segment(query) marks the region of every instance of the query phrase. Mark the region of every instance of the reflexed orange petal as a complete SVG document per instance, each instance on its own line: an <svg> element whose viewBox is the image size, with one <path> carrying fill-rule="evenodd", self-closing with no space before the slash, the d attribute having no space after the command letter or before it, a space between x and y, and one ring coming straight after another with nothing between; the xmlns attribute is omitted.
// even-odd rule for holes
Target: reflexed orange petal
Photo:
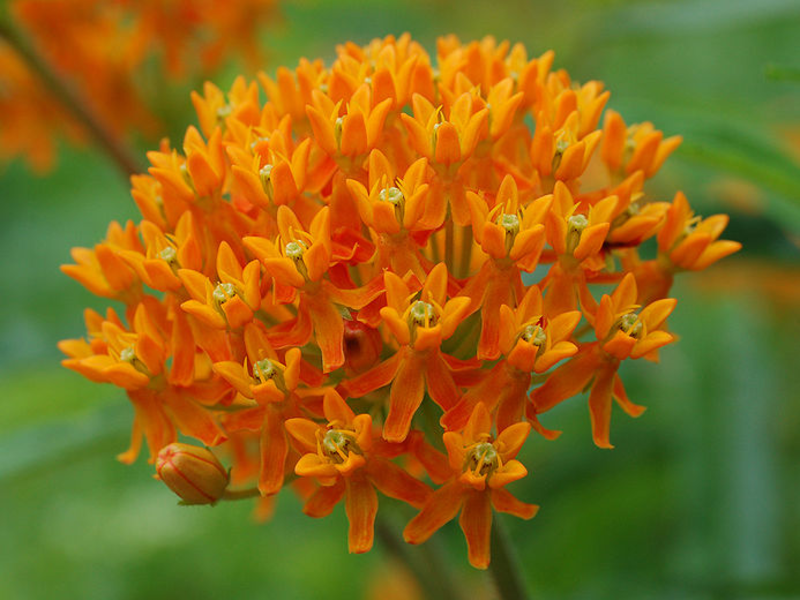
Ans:
<svg viewBox="0 0 800 600"><path fill-rule="evenodd" d="M646 407L632 403L629 399L626 392L621 377L615 373L613 389L613 396L621 408L631 417L639 417L646 409Z"/></svg>
<svg viewBox="0 0 800 600"><path fill-rule="evenodd" d="M346 488L344 480L338 479L334 485L319 487L309 498L306 502L303 508L303 512L307 515L314 518L321 518L330 515L336 505L341 501L345 494Z"/></svg>
<svg viewBox="0 0 800 600"><path fill-rule="evenodd" d="M368 393L391 383L402 363L406 353L405 351L400 350L387 360L380 363L371 369L351 379L344 381L341 385L347 396L353 398L360 398Z"/></svg>
<svg viewBox="0 0 800 600"><path fill-rule="evenodd" d="M401 363L391 387L389 402L389 412L384 425L383 436L387 441L396 442L402 442L408 434L413 416L423 399L425 387L424 382L424 359L416 355L411 355Z"/></svg>
<svg viewBox="0 0 800 600"><path fill-rule="evenodd" d="M455 517L462 505L464 492L463 486L457 482L452 482L444 485L433 493L419 514L411 520L405 528L403 534L405 541L411 544L420 544L425 542L439 529Z"/></svg>
<svg viewBox="0 0 800 600"><path fill-rule="evenodd" d="M566 363L558 368L548 378L544 385L534 390L530 396L536 407L536 411L540 414L550 409L560 402L580 393L589 382L595 371L600 365L599 355L594 344L590 344L581 349L578 354Z"/></svg>
<svg viewBox="0 0 800 600"><path fill-rule="evenodd" d="M345 510L349 521L349 531L348 535L349 549L350 553L363 553L368 551L373 547L374 523L378 508L378 499L375 490L370 482L364 477L346 478Z"/></svg>
<svg viewBox="0 0 800 600"><path fill-rule="evenodd" d="M509 491L504 488L492 489L491 496L491 503L496 511L513 515L526 520L533 518L537 513L539 509L538 505L523 502L514 497Z"/></svg>
<svg viewBox="0 0 800 600"><path fill-rule="evenodd" d="M288 445L283 425L283 419L281 413L277 410L269 408L265 411L265 419L262 427L260 441L260 453L261 459L258 482L258 489L264 495L276 494L282 488L284 481L284 470L288 449Z"/></svg>
<svg viewBox="0 0 800 600"><path fill-rule="evenodd" d="M425 380L428 392L432 399L444 410L448 410L457 403L461 394L459 389L455 384L451 372L439 352L432 352L429 356L428 360L425 364Z"/></svg>
<svg viewBox="0 0 800 600"><path fill-rule="evenodd" d="M392 462L373 456L368 462L366 466L368 476L378 490L387 496L404 501L416 508L421 508L431 495L432 491L426 484L410 475L404 470Z"/></svg>
<svg viewBox="0 0 800 600"><path fill-rule="evenodd" d="M344 364L344 325L343 318L334 305L325 298L319 299L315 297L305 296L308 300L309 312L313 323L316 340L322 354L323 372L328 373L338 368Z"/></svg>
<svg viewBox="0 0 800 600"><path fill-rule="evenodd" d="M171 415L173 420L183 434L197 438L207 446L215 446L225 441L226 437L209 412L193 400L185 396L183 392L161 394L165 406Z"/></svg>
<svg viewBox="0 0 800 600"><path fill-rule="evenodd" d="M492 520L492 512L489 494L482 492L469 492L466 497L459 521L467 542L469 562L474 567L480 569L486 569L490 562L490 543Z"/></svg>
<svg viewBox="0 0 800 600"><path fill-rule="evenodd" d="M596 445L601 448L613 448L609 440L609 436L612 402L612 390L616 371L616 367L606 366L599 370L591 391L589 399L589 406L591 418L593 438Z"/></svg>

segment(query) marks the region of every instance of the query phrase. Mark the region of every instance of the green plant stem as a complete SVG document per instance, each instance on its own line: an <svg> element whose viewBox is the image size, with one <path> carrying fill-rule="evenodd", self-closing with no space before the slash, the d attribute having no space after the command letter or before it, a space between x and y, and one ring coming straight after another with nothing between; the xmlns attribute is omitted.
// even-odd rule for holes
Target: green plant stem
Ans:
<svg viewBox="0 0 800 600"><path fill-rule="evenodd" d="M454 225L451 214L449 215L445 225L445 264L447 265L448 271L451 274L455 272L454 259Z"/></svg>
<svg viewBox="0 0 800 600"><path fill-rule="evenodd" d="M376 533L382 544L390 555L409 569L420 584L425 598L429 600L460 600L464 598L437 548L432 548L429 542L418 547L413 547L406 544L396 534L391 524L386 522L379 514L375 526Z"/></svg>
<svg viewBox="0 0 800 600"><path fill-rule="evenodd" d="M507 533L501 521L495 515L491 536L492 557L489 569L493 577L499 596L503 600L526 600L530 597L527 592L520 565Z"/></svg>
<svg viewBox="0 0 800 600"><path fill-rule="evenodd" d="M258 497L262 496L260 492L257 488L248 488L250 489L234 490L226 490L222 498L223 501L233 501L252 498Z"/></svg>
<svg viewBox="0 0 800 600"><path fill-rule="evenodd" d="M85 129L127 177L143 171L132 154L92 111L89 106L70 82L55 70L45 58L14 24L8 16L3 15L0 19L0 38L8 43L40 78L64 107Z"/></svg>

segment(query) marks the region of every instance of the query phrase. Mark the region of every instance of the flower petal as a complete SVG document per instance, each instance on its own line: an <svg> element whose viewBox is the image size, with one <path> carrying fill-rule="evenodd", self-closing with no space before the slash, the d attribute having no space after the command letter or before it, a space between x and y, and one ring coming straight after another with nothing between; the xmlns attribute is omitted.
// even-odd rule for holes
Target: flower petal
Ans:
<svg viewBox="0 0 800 600"><path fill-rule="evenodd" d="M467 542L469 562L474 567L480 569L486 569L490 562L490 543L492 520L492 514L490 496L483 492L471 492L466 497L459 521Z"/></svg>
<svg viewBox="0 0 800 600"><path fill-rule="evenodd" d="M464 489L462 485L456 482L451 482L444 485L433 493L420 513L413 518L404 529L403 536L406 542L412 544L421 544L428 540L432 534L455 517L462 505Z"/></svg>
<svg viewBox="0 0 800 600"><path fill-rule="evenodd" d="M538 505L526 503L519 500L515 497L505 488L500 488L491 490L491 502L496 511L513 515L526 520L533 518L537 513L539 509Z"/></svg>
<svg viewBox="0 0 800 600"><path fill-rule="evenodd" d="M345 508L349 523L349 532L348 536L350 553L363 553L372 549L374 533L374 523L378 508L378 499L374 487L365 477L357 477L346 478L346 489Z"/></svg>

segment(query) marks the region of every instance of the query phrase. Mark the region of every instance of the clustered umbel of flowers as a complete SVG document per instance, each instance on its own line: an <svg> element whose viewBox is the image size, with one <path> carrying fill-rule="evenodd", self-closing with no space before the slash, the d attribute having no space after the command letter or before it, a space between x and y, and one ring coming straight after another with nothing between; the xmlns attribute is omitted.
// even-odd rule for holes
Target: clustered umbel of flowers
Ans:
<svg viewBox="0 0 800 600"><path fill-rule="evenodd" d="M144 217L140 223L112 223L102 244L72 251L76 264L62 268L94 293L122 303L122 311L86 312L88 339L63 341L64 365L95 381L124 387L135 409L132 445L119 459L133 462L144 438L163 478L187 502L209 502L256 487L266 505L288 484L302 496L306 514L322 518L343 500L349 520L349 551L370 550L380 492L420 510L403 531L407 542L420 544L459 513L472 566L486 568L493 510L531 519L538 507L517 499L506 487L528 473L516 456L533 429L548 440L558 436L538 420L550 409L588 389L593 438L598 447L608 447L612 401L634 417L644 409L629 400L617 371L623 360L657 359L659 349L675 340L664 324L677 303L667 296L675 272L700 270L740 248L737 242L719 241L727 216L696 217L681 192L670 202L647 196L645 185L681 140L664 136L649 123L629 125L611 109L600 119L609 96L600 82L575 83L564 70L552 71L553 53L530 59L523 46L485 40L464 45L453 36L439 40L434 60L407 36L340 46L333 66L301 59L298 68L259 78L268 100L261 103L257 84L238 79L227 94L210 84L193 97L200 128L188 127L181 151L164 147L149 154L150 174L133 177L133 196ZM197 448L175 443L178 433L196 440ZM640 255L640 245L654 238L650 258ZM230 464L230 483L216 457Z"/></svg>
<svg viewBox="0 0 800 600"><path fill-rule="evenodd" d="M161 87L165 78L154 65L159 63L170 76L208 74L228 56L241 55L254 64L260 54L256 42L258 29L267 19L275 16L277 0L238 0L232 3L207 0L11 0L8 8L15 23L22 27L33 45L60 75L81 91L89 109L110 129L120 134L133 130L153 134L157 129L154 116L147 106L153 90ZM23 154L36 169L45 170L53 161L55 131L79 141L84 132L70 119L51 92L18 53L0 37L0 111L3 115L3 126L0 130L0 159Z"/></svg>

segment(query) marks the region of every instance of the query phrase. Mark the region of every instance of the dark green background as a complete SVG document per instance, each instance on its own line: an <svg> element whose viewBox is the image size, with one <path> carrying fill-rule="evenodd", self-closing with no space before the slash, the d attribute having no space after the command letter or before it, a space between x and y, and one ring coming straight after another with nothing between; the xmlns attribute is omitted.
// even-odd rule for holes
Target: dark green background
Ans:
<svg viewBox="0 0 800 600"><path fill-rule="evenodd" d="M726 237L744 242L745 249L725 263L752 273L743 287L710 281L702 274L681 277L674 293L681 300L669 324L681 341L663 351L662 364L625 364L624 375L631 398L650 407L638 421L615 410L612 423L613 452L592 445L585 397L571 400L544 417L545 424L565 431L555 443L532 437L521 456L532 474L512 490L520 497L543 506L533 522L503 519L518 548L529 586L537 598L596 598L721 599L800 598L800 449L799 302L800 170L788 154L784 135L800 126L800 4L794 0L713 0L662 2L567 0L548 3L448 1L375 2L308 0L285 4L282 19L263 32L271 72L280 64L294 65L300 56L332 58L335 43L409 31L433 53L436 36L453 32L466 41L488 34L523 42L533 56L553 47L557 64L578 80L601 79L612 92L611 105L629 122L651 120L668 135L683 133L686 142L648 189L665 200L682 188L700 213L730 212L733 218ZM248 501L211 508L184 508L155 480L144 458L130 468L115 462L114 455L127 447L132 412L121 390L92 384L60 367L56 340L83 335L82 308L106 306L58 271L72 246L96 244L111 219L137 218L127 185L110 162L94 151L63 147L56 171L37 179L20 160L5 167L0 180L0 393L0 598L361 598L370 580L381 575L386 556L380 546L366 556L348 556L343 509L321 522L306 518L291 493L282 494L274 521L253 525ZM468 566L461 532L452 523L434 539L473 597L490 597L487 580ZM159 109L177 146L192 115L187 92L200 81L159 90ZM745 183L759 202L756 210L740 211L725 190ZM766 268L790 296L768 292ZM225 89L238 69L231 65L215 79ZM139 140L140 154L155 143Z"/></svg>

